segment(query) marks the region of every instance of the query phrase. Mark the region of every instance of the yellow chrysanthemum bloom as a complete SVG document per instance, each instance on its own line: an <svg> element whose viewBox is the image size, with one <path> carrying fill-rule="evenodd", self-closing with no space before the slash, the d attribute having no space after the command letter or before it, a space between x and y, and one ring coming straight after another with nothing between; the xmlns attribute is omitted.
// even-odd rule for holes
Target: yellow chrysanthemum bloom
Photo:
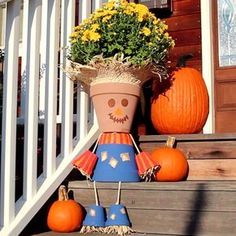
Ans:
<svg viewBox="0 0 236 236"><path fill-rule="evenodd" d="M111 19L112 15L108 15L102 18L102 22L104 22L104 23Z"/></svg>
<svg viewBox="0 0 236 236"><path fill-rule="evenodd" d="M171 42L171 46L173 49L175 45L175 41L173 39ZM170 39L172 39L171 36Z"/></svg>
<svg viewBox="0 0 236 236"><path fill-rule="evenodd" d="M74 32L72 32L70 36L71 40L72 39L77 37L79 33L76 31Z"/></svg>
<svg viewBox="0 0 236 236"><path fill-rule="evenodd" d="M94 24L92 24L91 28L94 32L95 31L100 28L100 25L96 23Z"/></svg>
<svg viewBox="0 0 236 236"><path fill-rule="evenodd" d="M159 19L155 19L153 22L154 25L158 25L160 21Z"/></svg>
<svg viewBox="0 0 236 236"><path fill-rule="evenodd" d="M143 27L142 31L141 29L141 34L142 32L145 36L149 36L151 34L151 30L148 28L146 27Z"/></svg>
<svg viewBox="0 0 236 236"><path fill-rule="evenodd" d="M136 4L135 6L137 7L135 7L138 12L143 12L147 14L149 11L147 7L148 6L146 6L142 4Z"/></svg>
<svg viewBox="0 0 236 236"><path fill-rule="evenodd" d="M145 5L141 4L136 4L136 8L135 9L138 14L138 21L141 22L148 16L149 11L147 7Z"/></svg>
<svg viewBox="0 0 236 236"><path fill-rule="evenodd" d="M122 7L123 9L127 7L129 3L125 0L121 0L123 1L120 1L120 3L119 7Z"/></svg>
<svg viewBox="0 0 236 236"><path fill-rule="evenodd" d="M77 39L74 39L69 41L71 42L69 43L73 44L77 42Z"/></svg>
<svg viewBox="0 0 236 236"><path fill-rule="evenodd" d="M76 26L73 28L74 31L78 31L83 27L80 25Z"/></svg>
<svg viewBox="0 0 236 236"><path fill-rule="evenodd" d="M90 30L85 30L81 38L82 41L84 42L91 41L95 41L93 42L99 41L100 37L101 38L100 34Z"/></svg>
<svg viewBox="0 0 236 236"><path fill-rule="evenodd" d="M111 1L107 3L106 2L105 7L109 9L113 9L115 5L114 1Z"/></svg>
<svg viewBox="0 0 236 236"><path fill-rule="evenodd" d="M90 24L91 23L91 19L89 18L85 19L84 19L82 23L82 25Z"/></svg>
<svg viewBox="0 0 236 236"><path fill-rule="evenodd" d="M90 34L90 39L91 41L95 41L96 42L97 40L98 42L101 37L99 33L91 31Z"/></svg>
<svg viewBox="0 0 236 236"><path fill-rule="evenodd" d="M166 32L164 33L164 37L169 38L169 34L170 33Z"/></svg>
<svg viewBox="0 0 236 236"><path fill-rule="evenodd" d="M90 31L89 30L85 30L83 33L82 37L81 38L82 41L84 42L89 41L89 37Z"/></svg>
<svg viewBox="0 0 236 236"><path fill-rule="evenodd" d="M124 10L124 13L128 15L133 15L135 12L135 8L131 6L127 6Z"/></svg>

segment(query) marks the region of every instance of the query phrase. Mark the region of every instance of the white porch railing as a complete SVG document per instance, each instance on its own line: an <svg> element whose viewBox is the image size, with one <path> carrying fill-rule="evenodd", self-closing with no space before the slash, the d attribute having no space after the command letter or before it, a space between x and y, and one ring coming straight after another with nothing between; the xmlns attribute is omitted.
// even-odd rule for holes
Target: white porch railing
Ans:
<svg viewBox="0 0 236 236"><path fill-rule="evenodd" d="M19 55L19 28L20 24L19 18L21 1L13 0L7 2L7 9L5 43L3 103L2 139L1 146L1 191L0 236L15 236L19 234L65 178L72 169L71 162L75 156L89 148L97 138L99 133L96 118L88 113L92 114L89 97L77 87L76 92L76 105L72 104L75 100L74 84L58 69L58 64L66 64L65 52L60 49L69 44L68 39L75 21L75 0L24 0L23 9L23 22L22 55ZM22 195L17 201L15 200L16 186L15 181L16 161L19 157L16 151L16 137L17 125L20 121L24 126L23 184ZM42 123L44 130L43 157L43 172L37 177L38 123ZM80 20L88 16L91 11L101 5L102 0L79 0L79 14ZM61 132L60 155L56 154L57 122L61 123ZM21 94L21 112L17 115L18 90ZM19 79L18 73L21 68L21 87L17 87ZM73 135L73 122L75 125L77 134ZM19 67L19 56L21 57L21 67ZM77 114L72 114L75 109Z"/></svg>

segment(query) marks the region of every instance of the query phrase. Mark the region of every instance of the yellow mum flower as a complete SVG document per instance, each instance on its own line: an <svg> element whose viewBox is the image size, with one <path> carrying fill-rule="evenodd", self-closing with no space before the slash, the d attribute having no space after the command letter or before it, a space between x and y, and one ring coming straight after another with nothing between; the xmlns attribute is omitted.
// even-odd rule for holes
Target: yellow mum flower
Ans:
<svg viewBox="0 0 236 236"><path fill-rule="evenodd" d="M144 5L142 4L136 4L136 8L135 6L137 12L140 13L144 14L148 14L149 12L148 8Z"/></svg>
<svg viewBox="0 0 236 236"><path fill-rule="evenodd" d="M81 38L82 41L84 42L89 41L90 36L88 35L90 35L90 31L89 30L85 30L83 33L82 37Z"/></svg>
<svg viewBox="0 0 236 236"><path fill-rule="evenodd" d="M98 42L101 37L99 33L93 32L91 30L90 35L90 39L91 41L95 41L96 42L97 40Z"/></svg>
<svg viewBox="0 0 236 236"><path fill-rule="evenodd" d="M103 17L102 22L104 22L104 23L111 19L112 16L110 15L106 15L108 16Z"/></svg>
<svg viewBox="0 0 236 236"><path fill-rule="evenodd" d="M115 5L114 2L115 1L111 1L107 3L106 2L105 7L107 7L109 9L113 9Z"/></svg>
<svg viewBox="0 0 236 236"><path fill-rule="evenodd" d="M175 44L175 41L173 39L171 42L171 48L174 48ZM171 36L170 39L172 39Z"/></svg>
<svg viewBox="0 0 236 236"><path fill-rule="evenodd" d="M159 24L160 20L159 19L155 19L153 22L154 26L155 25Z"/></svg>
<svg viewBox="0 0 236 236"><path fill-rule="evenodd" d="M99 33L89 30L85 30L81 38L82 41L84 42L91 41L95 41L93 42L99 41L99 40L101 37Z"/></svg>
<svg viewBox="0 0 236 236"><path fill-rule="evenodd" d="M91 27L93 31L95 31L100 28L99 24L95 23L94 25L93 23Z"/></svg>
<svg viewBox="0 0 236 236"><path fill-rule="evenodd" d="M125 0L121 0L120 2L120 6L123 8L126 8L127 7L129 3Z"/></svg>
<svg viewBox="0 0 236 236"><path fill-rule="evenodd" d="M136 4L136 8L135 9L138 14L138 21L141 22L148 17L149 11L147 7L145 5L141 4Z"/></svg>
<svg viewBox="0 0 236 236"><path fill-rule="evenodd" d="M135 10L132 6L128 6L124 9L124 13L128 15L133 15L131 14L135 13Z"/></svg>
<svg viewBox="0 0 236 236"><path fill-rule="evenodd" d="M151 34L151 30L148 28L146 27L143 27L142 31L141 29L141 34L142 32L145 36L149 36Z"/></svg>
<svg viewBox="0 0 236 236"><path fill-rule="evenodd" d="M77 25L79 26L75 26L73 29L74 31L78 31L82 28L81 25Z"/></svg>
<svg viewBox="0 0 236 236"><path fill-rule="evenodd" d="M74 44L75 43L78 41L75 39L71 40L70 39L70 43Z"/></svg>
<svg viewBox="0 0 236 236"><path fill-rule="evenodd" d="M91 21L89 17L88 19L84 19L82 23L82 25L90 24L91 22L89 21Z"/></svg>
<svg viewBox="0 0 236 236"><path fill-rule="evenodd" d="M78 36L78 32L72 32L70 36L70 38L76 38Z"/></svg>
<svg viewBox="0 0 236 236"><path fill-rule="evenodd" d="M164 32L164 37L168 38L169 37L169 33L167 31L165 34Z"/></svg>

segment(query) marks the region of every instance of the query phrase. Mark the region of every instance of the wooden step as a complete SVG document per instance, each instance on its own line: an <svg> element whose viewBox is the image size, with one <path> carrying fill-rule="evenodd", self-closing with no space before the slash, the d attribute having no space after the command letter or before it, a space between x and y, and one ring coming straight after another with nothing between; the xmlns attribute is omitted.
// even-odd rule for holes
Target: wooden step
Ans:
<svg viewBox="0 0 236 236"><path fill-rule="evenodd" d="M236 133L227 133L225 134L193 134L177 135L173 135L176 139L176 147L183 151L186 155L188 159L189 167L189 171L188 180L236 180ZM164 146L168 136L166 135L145 135L137 138L140 148L145 151L151 152L155 149L159 147Z"/></svg>
<svg viewBox="0 0 236 236"><path fill-rule="evenodd" d="M236 235L236 181L185 181L178 182L122 183L121 202L126 206L132 224L132 228L139 234L163 235L212 235L216 236L229 235ZM91 204L95 203L93 188L91 182L85 181L74 181L69 183L69 189L73 192L75 200L79 202L86 208ZM108 209L110 205L115 203L117 192L117 183L97 183L97 187L100 200L100 204Z"/></svg>

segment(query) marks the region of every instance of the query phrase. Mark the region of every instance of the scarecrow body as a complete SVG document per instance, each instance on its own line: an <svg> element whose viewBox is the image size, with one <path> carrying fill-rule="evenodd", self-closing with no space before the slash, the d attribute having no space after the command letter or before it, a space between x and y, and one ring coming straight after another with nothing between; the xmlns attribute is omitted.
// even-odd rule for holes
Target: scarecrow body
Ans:
<svg viewBox="0 0 236 236"><path fill-rule="evenodd" d="M129 134L125 133L103 133L101 136L96 153L98 160L94 172L92 179L96 181L109 182L116 182L120 181L125 182L136 182L140 180L135 159L135 151L133 147L131 138L130 138Z"/></svg>

